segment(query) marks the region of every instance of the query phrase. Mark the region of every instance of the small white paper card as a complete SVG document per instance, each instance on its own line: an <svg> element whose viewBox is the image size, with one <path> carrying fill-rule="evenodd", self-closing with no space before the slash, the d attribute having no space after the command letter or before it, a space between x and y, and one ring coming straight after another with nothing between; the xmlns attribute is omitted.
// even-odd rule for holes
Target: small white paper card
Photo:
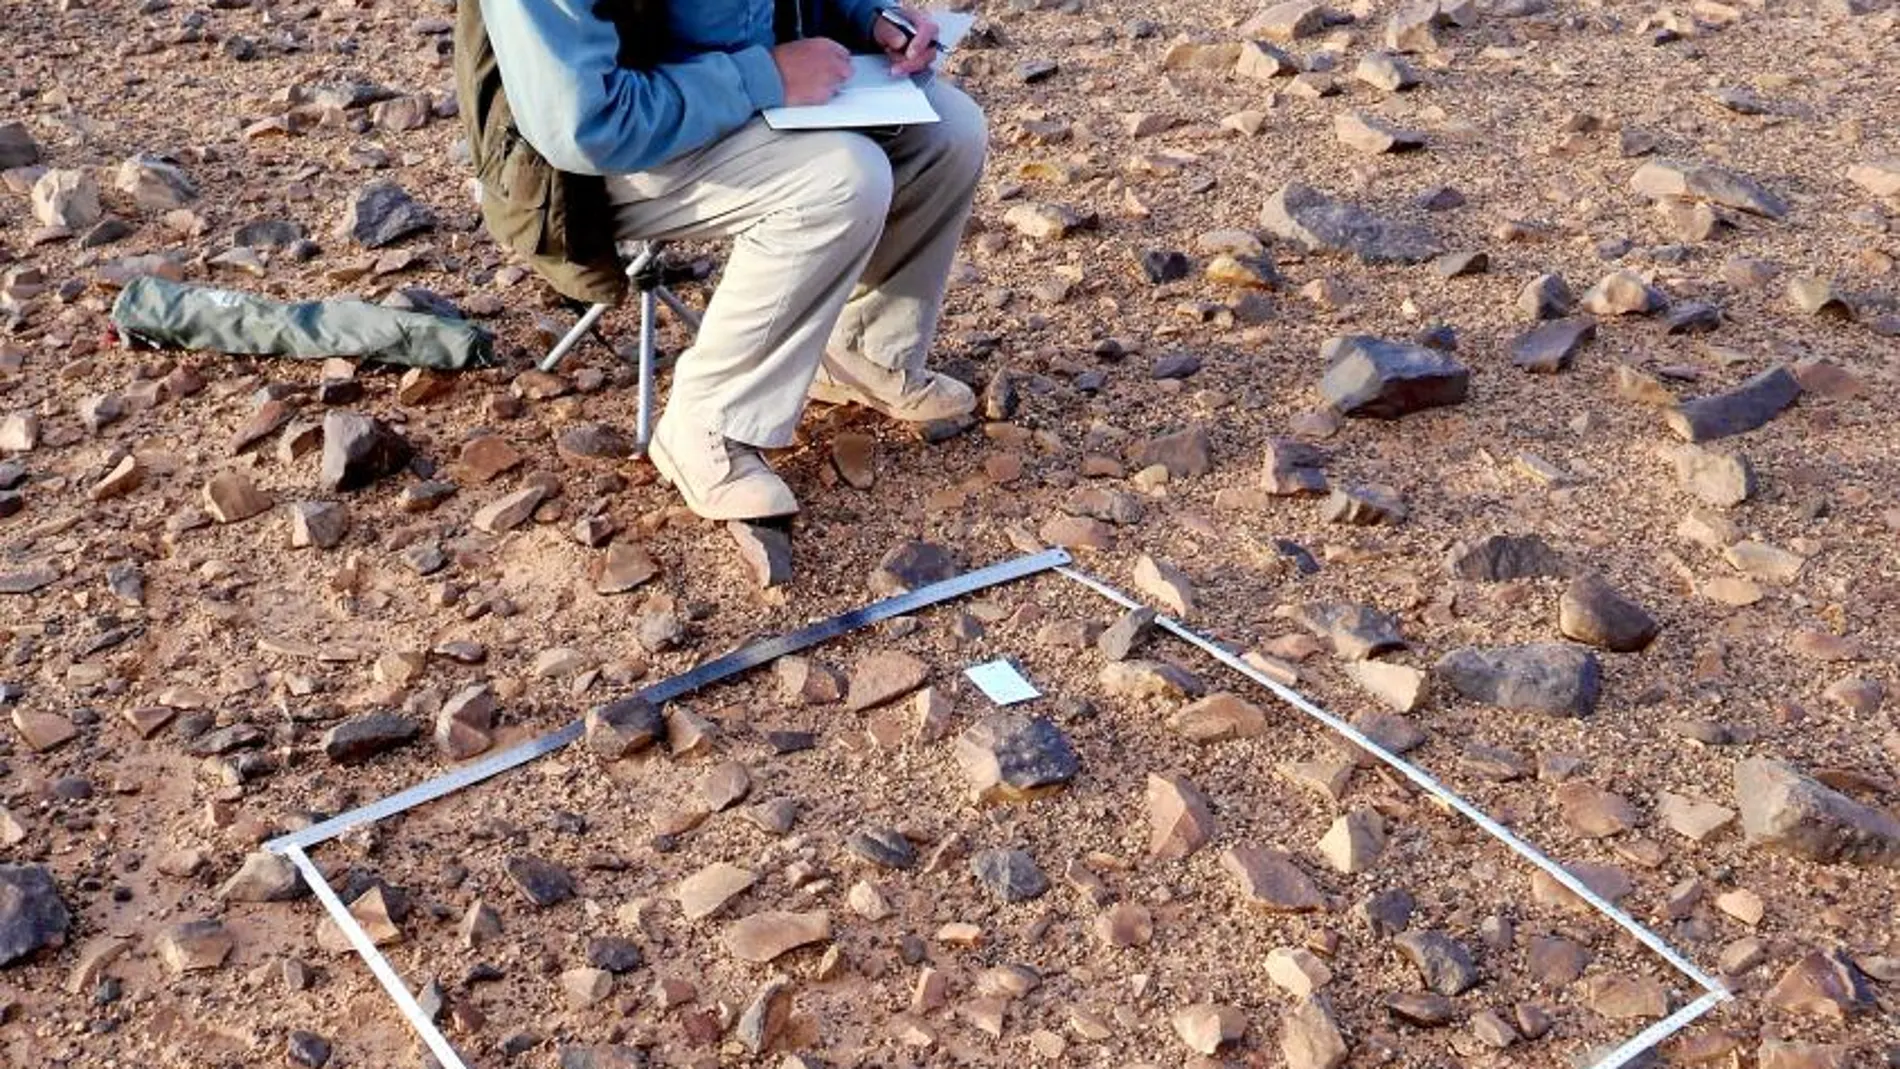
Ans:
<svg viewBox="0 0 1900 1069"><path fill-rule="evenodd" d="M994 703L1000 706L1006 706L1041 697L1040 691L1024 677L1018 669L1007 660L1000 659L969 667L964 674Z"/></svg>

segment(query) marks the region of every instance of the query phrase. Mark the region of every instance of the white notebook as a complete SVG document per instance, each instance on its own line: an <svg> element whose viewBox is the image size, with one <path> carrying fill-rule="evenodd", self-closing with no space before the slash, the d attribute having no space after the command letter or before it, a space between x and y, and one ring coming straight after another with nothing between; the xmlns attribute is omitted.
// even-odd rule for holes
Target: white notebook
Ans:
<svg viewBox="0 0 1900 1069"><path fill-rule="evenodd" d="M826 104L766 109L761 113L770 127L781 130L880 127L933 123L941 120L923 90L945 58L941 53L932 68L914 76L893 75L888 58L881 55L852 56L852 73L836 95ZM951 49L968 33L976 18L968 13L934 12L939 25L939 43Z"/></svg>

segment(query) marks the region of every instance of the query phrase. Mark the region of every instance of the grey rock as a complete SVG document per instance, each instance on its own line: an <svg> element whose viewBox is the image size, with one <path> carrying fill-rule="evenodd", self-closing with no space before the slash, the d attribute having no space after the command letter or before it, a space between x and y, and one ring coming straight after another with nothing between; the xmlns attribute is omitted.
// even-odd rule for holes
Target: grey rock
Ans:
<svg viewBox="0 0 1900 1069"><path fill-rule="evenodd" d="M1723 320L1721 310L1714 305L1704 302L1684 302L1672 306L1665 317L1665 332L1672 335L1708 333L1718 328Z"/></svg>
<svg viewBox="0 0 1900 1069"><path fill-rule="evenodd" d="M1185 254L1177 250L1164 250L1150 249L1142 252L1137 261L1142 274L1150 284L1159 285L1184 279L1192 272L1192 263Z"/></svg>
<svg viewBox="0 0 1900 1069"><path fill-rule="evenodd" d="M1447 557L1447 570L1457 578L1491 582L1540 577L1567 577L1573 572L1570 563L1538 535L1492 534L1472 543L1458 543Z"/></svg>
<svg viewBox="0 0 1900 1069"><path fill-rule="evenodd" d="M1512 362L1516 366L1536 373L1553 373L1569 368L1572 364L1576 353L1584 343L1595 337L1597 328L1596 319L1589 317L1572 317L1544 323L1516 337L1511 343Z"/></svg>
<svg viewBox="0 0 1900 1069"><path fill-rule="evenodd" d="M1362 335L1335 337L1324 344L1321 354L1328 366L1319 388L1326 401L1345 415L1389 419L1430 408L1462 403L1469 392L1469 370L1445 353L1421 346Z"/></svg>
<svg viewBox="0 0 1900 1069"><path fill-rule="evenodd" d="M271 249L286 248L307 237L306 231L300 224L286 220L258 220L240 226L233 234L232 245L257 249Z"/></svg>
<svg viewBox="0 0 1900 1069"><path fill-rule="evenodd" d="M116 188L132 197L140 209L150 212L162 212L182 207L198 198L199 192L196 183L174 161L148 154L140 154L124 161L118 170L115 181Z"/></svg>
<svg viewBox="0 0 1900 1069"><path fill-rule="evenodd" d="M1420 225L1383 219L1359 207L1339 200L1296 181L1280 189L1264 206L1259 221L1270 232L1310 252L1328 251L1351 254L1368 263L1420 263L1433 259L1443 251L1437 237Z"/></svg>
<svg viewBox="0 0 1900 1069"><path fill-rule="evenodd" d="M288 858L269 852L257 852L248 855L238 871L217 889L216 896L223 901L259 903L291 901L308 893L298 869Z"/></svg>
<svg viewBox="0 0 1900 1069"><path fill-rule="evenodd" d="M992 849L979 852L973 856L970 863L971 871L978 881L1005 902L1015 903L1032 900L1045 894L1049 888L1049 881L1032 857L1025 851L1018 849Z"/></svg>
<svg viewBox="0 0 1900 1069"><path fill-rule="evenodd" d="M331 1059L333 1050L331 1042L318 1034L301 1030L291 1031L287 1041L286 1058L291 1064L309 1069L324 1069Z"/></svg>
<svg viewBox="0 0 1900 1069"><path fill-rule="evenodd" d="M1109 661L1123 661L1128 659L1154 631L1157 614L1152 608L1141 607L1127 612L1100 634L1095 641L1098 649Z"/></svg>
<svg viewBox="0 0 1900 1069"><path fill-rule="evenodd" d="M616 936L603 936L589 939L584 953L590 966L615 974L622 974L636 970L642 965L644 957L640 947L627 938Z"/></svg>
<svg viewBox="0 0 1900 1069"><path fill-rule="evenodd" d="M1323 518L1329 522L1361 526L1388 525L1400 523L1407 517L1407 509L1403 498L1395 489L1379 486L1353 486L1334 489L1322 509Z"/></svg>
<svg viewBox="0 0 1900 1069"><path fill-rule="evenodd" d="M364 248L380 248L397 242L411 235L432 230L437 224L432 210L416 200L397 183L385 180L372 183L359 191L349 210L346 220L347 235Z"/></svg>
<svg viewBox="0 0 1900 1069"><path fill-rule="evenodd" d="M0 967L8 966L42 949L62 944L71 924L71 916L48 869L39 865L0 864Z"/></svg>
<svg viewBox="0 0 1900 1069"><path fill-rule="evenodd" d="M1733 390L1687 401L1664 415L1669 429L1685 441L1701 442L1744 433L1764 425L1795 401L1803 390L1790 368L1778 365L1751 378Z"/></svg>
<svg viewBox="0 0 1900 1069"><path fill-rule="evenodd" d="M917 865L917 856L914 847L901 832L887 828L870 828L854 832L845 839L844 846L851 853L878 866L899 870L910 870Z"/></svg>
<svg viewBox="0 0 1900 1069"><path fill-rule="evenodd" d="M413 448L408 440L379 420L355 412L333 410L326 413L323 422L323 445L320 475L321 486L332 491L347 491L361 489L381 478L402 470L413 455Z"/></svg>
<svg viewBox="0 0 1900 1069"><path fill-rule="evenodd" d="M1900 868L1900 821L1876 808L1861 803L1806 776L1787 763L1765 758L1751 758L1738 762L1733 773L1736 800L1746 841L1751 845L1820 863L1843 863Z"/></svg>
<svg viewBox="0 0 1900 1069"><path fill-rule="evenodd" d="M641 1048L617 1044L608 1045L565 1046L560 1049L558 1057L558 1069L648 1069L649 1062L645 1052Z"/></svg>
<svg viewBox="0 0 1900 1069"><path fill-rule="evenodd" d="M1558 319L1570 315L1577 301L1562 275L1542 274L1533 279L1520 290L1516 300L1516 308L1523 316L1534 321Z"/></svg>
<svg viewBox="0 0 1900 1069"><path fill-rule="evenodd" d="M901 544L885 554L869 581L870 590L879 596L890 597L952 578L959 574L960 566L951 551L937 544L913 540Z"/></svg>
<svg viewBox="0 0 1900 1069"><path fill-rule="evenodd" d="M736 546L742 561L758 587L765 589L785 585L794 577L792 544L790 531L778 526L735 521L727 522L726 529Z"/></svg>
<svg viewBox="0 0 1900 1069"><path fill-rule="evenodd" d="M1655 200L1669 197L1706 201L1776 220L1784 219L1789 209L1787 203L1747 176L1710 165L1667 159L1646 161L1632 176L1631 185L1636 192Z"/></svg>
<svg viewBox="0 0 1900 1069"><path fill-rule="evenodd" d="M531 855L517 855L504 862L504 870L513 884L528 901L537 907L546 908L572 898L577 894L577 887L571 874L563 867Z"/></svg>
<svg viewBox="0 0 1900 1069"><path fill-rule="evenodd" d="M415 721L396 713L382 712L363 715L344 722L332 728L323 736L322 745L327 756L339 765L360 763L407 744L420 734L421 728Z"/></svg>
<svg viewBox="0 0 1900 1069"><path fill-rule="evenodd" d="M1466 250L1447 253L1439 257L1433 264L1433 270L1440 278L1448 279L1485 274L1490 270L1490 258L1487 252Z"/></svg>
<svg viewBox="0 0 1900 1069"><path fill-rule="evenodd" d="M1045 718L1030 718L1018 713L1002 712L989 715L965 731L957 738L955 755L980 802L1001 802L1026 800L1052 791L1071 781L1080 770L1080 761L1070 741L1053 722Z"/></svg>
<svg viewBox="0 0 1900 1069"><path fill-rule="evenodd" d="M1407 644L1400 633L1395 617L1362 605L1339 603L1308 603L1294 611L1294 621L1316 636L1329 640L1340 657L1350 660L1363 660L1380 654L1405 649Z"/></svg>
<svg viewBox="0 0 1900 1069"><path fill-rule="evenodd" d="M1559 629L1564 636L1578 642L1618 652L1635 652L1646 648L1659 632L1659 624L1642 606L1626 598L1595 573L1584 573L1573 580L1560 599Z"/></svg>
<svg viewBox="0 0 1900 1069"><path fill-rule="evenodd" d="M1461 944L1442 932L1434 930L1406 932L1396 938L1395 943L1419 972L1425 984L1431 991L1448 997L1459 995L1479 983L1480 975L1468 952Z"/></svg>
<svg viewBox="0 0 1900 1069"><path fill-rule="evenodd" d="M1204 475L1212 469L1211 441L1205 429L1197 425L1181 431L1147 440L1131 452L1131 460L1136 471L1156 464L1165 467L1173 479Z"/></svg>
<svg viewBox="0 0 1900 1069"><path fill-rule="evenodd" d="M1375 937L1389 938L1407 929L1415 907L1414 899L1410 893L1402 889L1390 889L1372 895L1358 903L1353 910L1353 915L1368 927Z"/></svg>
<svg viewBox="0 0 1900 1069"><path fill-rule="evenodd" d="M345 506L332 502L305 501L293 503L290 507L291 525L291 543L294 548L312 547L329 550L342 542L350 527L349 512Z"/></svg>
<svg viewBox="0 0 1900 1069"><path fill-rule="evenodd" d="M1290 439L1274 438L1267 441L1260 484L1261 488L1270 494L1285 495L1325 493L1329 487L1324 468L1326 458L1324 453L1316 447Z"/></svg>
<svg viewBox="0 0 1900 1069"><path fill-rule="evenodd" d="M38 163L41 155L39 147L27 128L20 122L0 123L0 171L29 167Z"/></svg>
<svg viewBox="0 0 1900 1069"><path fill-rule="evenodd" d="M1686 444L1669 451L1679 485L1703 503L1723 508L1734 507L1752 498L1759 488L1755 468L1746 456L1736 452Z"/></svg>
<svg viewBox="0 0 1900 1069"><path fill-rule="evenodd" d="M1514 711L1583 717L1594 711L1601 690L1600 666L1594 654L1583 647L1564 643L1533 643L1497 648L1463 648L1447 654L1435 665L1434 674L1466 698Z"/></svg>

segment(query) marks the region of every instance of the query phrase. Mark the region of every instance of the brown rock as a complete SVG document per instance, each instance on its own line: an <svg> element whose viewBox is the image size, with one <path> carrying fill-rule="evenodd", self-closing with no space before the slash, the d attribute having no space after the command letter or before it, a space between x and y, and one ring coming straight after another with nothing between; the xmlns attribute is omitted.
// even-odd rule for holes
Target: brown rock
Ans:
<svg viewBox="0 0 1900 1069"><path fill-rule="evenodd" d="M756 883L758 877L752 871L724 862L719 862L703 868L681 881L674 889L674 896L689 920L700 920L716 915L734 899Z"/></svg>
<svg viewBox="0 0 1900 1069"><path fill-rule="evenodd" d="M1159 860L1177 860L1187 857L1209 841L1214 832L1214 820L1208 799L1192 784L1178 774L1151 774L1147 778L1146 801L1151 830L1150 855Z"/></svg>
<svg viewBox="0 0 1900 1069"><path fill-rule="evenodd" d="M1632 977L1607 973L1592 977L1585 985L1585 1004L1599 1015L1614 1019L1659 1019L1669 1013L1669 997L1666 988L1657 980L1647 977Z"/></svg>
<svg viewBox="0 0 1900 1069"><path fill-rule="evenodd" d="M204 485L202 495L205 509L217 523L228 524L250 519L270 509L273 503L271 497L254 486L246 475L235 471L226 471L213 477Z"/></svg>
<svg viewBox="0 0 1900 1069"><path fill-rule="evenodd" d="M734 957L757 964L767 963L796 948L831 940L831 927L828 912L799 913L782 911L767 911L754 914L727 925L722 935L723 945Z"/></svg>
<svg viewBox="0 0 1900 1069"><path fill-rule="evenodd" d="M1219 692L1207 696L1177 710L1169 716L1169 728L1196 742L1207 743L1260 736L1267 728L1267 715L1261 708L1229 692Z"/></svg>
<svg viewBox="0 0 1900 1069"><path fill-rule="evenodd" d="M1285 853L1267 848L1240 847L1227 850L1221 857L1221 866L1236 879L1243 902L1273 912L1312 912L1325 910L1327 903L1317 885Z"/></svg>
<svg viewBox="0 0 1900 1069"><path fill-rule="evenodd" d="M1591 838L1602 838L1618 834L1637 825L1638 817L1634 807L1622 796L1580 780L1575 780L1559 785L1553 797L1561 808L1564 821L1578 834Z"/></svg>
<svg viewBox="0 0 1900 1069"><path fill-rule="evenodd" d="M627 542L615 542L609 545L605 553L595 561L595 592L605 596L630 592L643 586L659 575L660 567L643 545Z"/></svg>
<svg viewBox="0 0 1900 1069"><path fill-rule="evenodd" d="M1176 1033L1190 1049L1200 1054L1211 1056L1228 1044L1238 1041L1247 1031L1246 1017L1237 1007L1207 1003L1202 1003L1189 1006L1175 1013L1171 1020Z"/></svg>
<svg viewBox="0 0 1900 1069"><path fill-rule="evenodd" d="M1785 972L1766 996L1767 1005L1780 1010L1839 1022L1873 1007L1873 998L1860 971L1839 951L1825 952L1816 950L1807 954Z"/></svg>
<svg viewBox="0 0 1900 1069"><path fill-rule="evenodd" d="M1097 917L1094 927L1097 936L1106 946L1119 949L1131 947L1146 946L1151 940L1153 933L1153 920L1150 911L1137 904L1124 902L1112 906Z"/></svg>
<svg viewBox="0 0 1900 1069"><path fill-rule="evenodd" d="M1317 846L1320 855L1338 872L1350 874L1367 871L1384 849L1386 840L1384 821L1376 811L1365 808L1356 808L1336 818Z"/></svg>
<svg viewBox="0 0 1900 1069"><path fill-rule="evenodd" d="M37 753L43 753L56 748L75 738L77 733L73 723L66 718L57 714L35 711L16 705L11 715L12 722L27 747Z"/></svg>
<svg viewBox="0 0 1900 1069"><path fill-rule="evenodd" d="M1900 821L1806 777L1788 764L1764 758L1751 758L1737 763L1734 775L1735 791L1746 839L1751 844L1817 862L1865 864L1900 867Z"/></svg>
<svg viewBox="0 0 1900 1069"><path fill-rule="evenodd" d="M1195 605L1193 584L1181 570L1172 565L1143 554L1137 560L1133 578L1136 590L1153 598L1178 617L1185 619L1193 614Z"/></svg>
<svg viewBox="0 0 1900 1069"><path fill-rule="evenodd" d="M1344 668L1347 675L1358 685L1396 711L1411 712L1423 705L1427 691L1429 676L1425 672L1408 666L1373 660L1346 661Z"/></svg>
<svg viewBox="0 0 1900 1069"><path fill-rule="evenodd" d="M236 945L235 937L217 920L205 919L174 924L161 931L155 941L160 958L174 976L190 972L214 970L222 966Z"/></svg>
<svg viewBox="0 0 1900 1069"><path fill-rule="evenodd" d="M929 677L929 666L914 656L896 651L881 651L869 655L860 660L852 672L846 704L851 711L860 711L878 706L902 697L921 687Z"/></svg>
<svg viewBox="0 0 1900 1069"><path fill-rule="evenodd" d="M1323 998L1306 997L1282 1017L1280 1047L1289 1069L1335 1069L1346 1062L1349 1049L1328 1004Z"/></svg>

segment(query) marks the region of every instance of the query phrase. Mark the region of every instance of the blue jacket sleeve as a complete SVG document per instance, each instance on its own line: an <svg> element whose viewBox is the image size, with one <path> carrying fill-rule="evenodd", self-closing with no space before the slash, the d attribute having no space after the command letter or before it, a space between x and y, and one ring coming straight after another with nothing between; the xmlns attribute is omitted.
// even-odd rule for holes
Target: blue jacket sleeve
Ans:
<svg viewBox="0 0 1900 1069"><path fill-rule="evenodd" d="M875 40L872 36L873 24L877 11L881 8L895 4L897 0L821 0L829 17L823 27L823 32L855 50L867 48L875 49Z"/></svg>
<svg viewBox="0 0 1900 1069"><path fill-rule="evenodd" d="M731 53L709 52L647 70L622 69L618 64L619 36L615 26L591 13L591 0L478 0L520 135L557 169L578 174L630 173L644 170L712 142L746 124L759 110L783 104L783 85L769 50L758 46Z"/></svg>

